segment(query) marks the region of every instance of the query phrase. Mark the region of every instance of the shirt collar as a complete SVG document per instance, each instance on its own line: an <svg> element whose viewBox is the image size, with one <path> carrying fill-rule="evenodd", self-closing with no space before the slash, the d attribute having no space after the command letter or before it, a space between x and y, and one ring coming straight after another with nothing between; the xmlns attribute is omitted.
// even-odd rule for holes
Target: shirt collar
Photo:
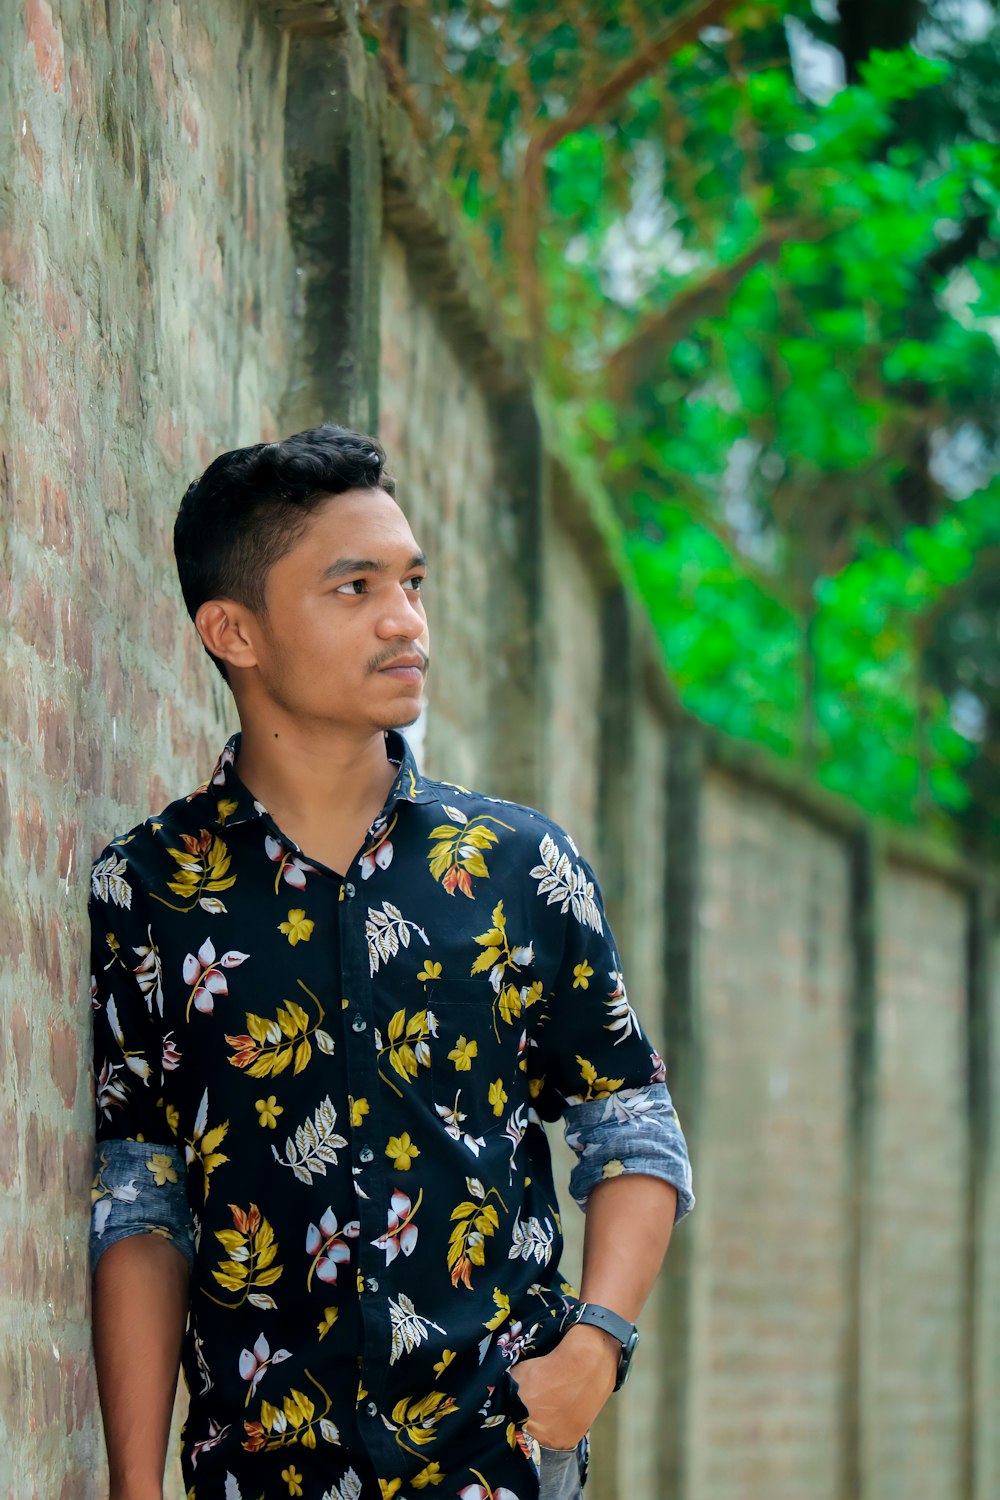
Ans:
<svg viewBox="0 0 1000 1500"><path fill-rule="evenodd" d="M205 794L214 800L215 806L212 821L218 826L231 827L266 815L267 810L253 795L237 774L235 767L241 741L241 731L236 731L229 737L204 788ZM420 776L413 750L403 734L395 728L385 730L386 756L399 767L387 796L382 812L388 812L399 799L420 804L440 800L440 793L435 782Z"/></svg>

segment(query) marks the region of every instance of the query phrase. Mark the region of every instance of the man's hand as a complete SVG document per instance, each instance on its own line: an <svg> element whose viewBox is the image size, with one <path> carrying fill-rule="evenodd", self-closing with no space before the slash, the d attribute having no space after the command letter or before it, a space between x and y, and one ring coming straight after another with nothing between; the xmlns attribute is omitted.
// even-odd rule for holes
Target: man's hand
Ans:
<svg viewBox="0 0 1000 1500"><path fill-rule="evenodd" d="M614 1388L621 1348L617 1339L592 1325L578 1324L568 1329L558 1344L546 1354L516 1361L509 1371L530 1414L523 1425L543 1446L568 1449L576 1446L590 1427Z"/></svg>
<svg viewBox="0 0 1000 1500"><path fill-rule="evenodd" d="M587 1200L580 1299L606 1306L635 1323L667 1251L676 1209L677 1189L666 1181L643 1172L608 1178L596 1185ZM516 1361L510 1371L529 1414L523 1426L546 1447L572 1448L580 1441L615 1388L621 1343L608 1332L591 1324L573 1324L549 1353ZM622 1225L629 1225L628 1243L623 1243Z"/></svg>

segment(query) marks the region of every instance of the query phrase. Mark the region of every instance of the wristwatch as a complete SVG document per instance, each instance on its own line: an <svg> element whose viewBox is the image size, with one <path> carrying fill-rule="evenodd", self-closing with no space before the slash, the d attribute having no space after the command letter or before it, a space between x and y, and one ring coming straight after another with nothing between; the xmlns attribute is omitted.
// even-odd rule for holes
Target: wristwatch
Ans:
<svg viewBox="0 0 1000 1500"><path fill-rule="evenodd" d="M614 1390L619 1390L627 1378L632 1357L640 1336L637 1326L607 1307L594 1303L584 1301L568 1308L560 1323L560 1332L564 1332L577 1323L589 1323L601 1328L617 1339L622 1345Z"/></svg>

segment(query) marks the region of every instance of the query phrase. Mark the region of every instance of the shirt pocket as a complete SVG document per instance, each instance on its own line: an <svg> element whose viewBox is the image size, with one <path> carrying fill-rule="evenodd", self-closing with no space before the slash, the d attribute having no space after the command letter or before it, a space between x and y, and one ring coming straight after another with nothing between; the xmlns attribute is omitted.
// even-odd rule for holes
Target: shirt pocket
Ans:
<svg viewBox="0 0 1000 1500"><path fill-rule="evenodd" d="M435 1017L436 1034L431 1047L431 1091L434 1108L449 1135L465 1144L475 1155L494 1132L502 1129L516 1101L513 1095L521 1092L523 1074L518 1072L523 1025L519 1019L504 1020L498 996L487 979L475 978L436 982L429 987L428 1008Z"/></svg>

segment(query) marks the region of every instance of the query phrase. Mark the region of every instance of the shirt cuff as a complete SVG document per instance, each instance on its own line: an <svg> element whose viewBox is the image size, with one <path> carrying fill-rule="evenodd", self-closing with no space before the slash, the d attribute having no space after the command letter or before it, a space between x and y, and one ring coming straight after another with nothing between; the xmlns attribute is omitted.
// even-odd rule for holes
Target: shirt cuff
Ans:
<svg viewBox="0 0 1000 1500"><path fill-rule="evenodd" d="M175 1244L191 1266L194 1256L193 1221L186 1195L186 1171L183 1157L178 1146L121 1139L100 1140L95 1144L90 1239L90 1266L92 1275L101 1254L114 1242L136 1234L155 1233Z"/></svg>
<svg viewBox="0 0 1000 1500"><path fill-rule="evenodd" d="M587 1196L596 1184L609 1177L639 1173L660 1177L678 1189L674 1224L689 1213L696 1203L692 1188L692 1172L685 1139L667 1087L662 1081L637 1088L621 1089L606 1097L568 1106L564 1116L564 1138L579 1158L568 1179L570 1192L580 1209L585 1209Z"/></svg>

